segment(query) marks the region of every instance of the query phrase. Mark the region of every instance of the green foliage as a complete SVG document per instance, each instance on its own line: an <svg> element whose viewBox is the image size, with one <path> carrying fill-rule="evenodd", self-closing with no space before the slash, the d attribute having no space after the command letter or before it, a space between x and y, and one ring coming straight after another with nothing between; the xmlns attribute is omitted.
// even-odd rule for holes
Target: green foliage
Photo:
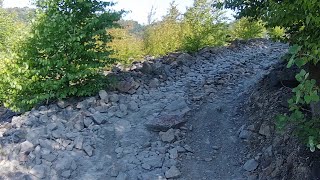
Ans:
<svg viewBox="0 0 320 180"><path fill-rule="evenodd" d="M225 11L212 7L212 4L216 2L212 0L195 0L193 6L187 10L184 17L183 24L183 39L182 43L183 45L183 49L187 51L196 51L204 47L209 46L218 46L225 45L226 43L228 31L227 24L223 21L227 18L225 18Z"/></svg>
<svg viewBox="0 0 320 180"><path fill-rule="evenodd" d="M120 20L118 23L119 25L125 29L128 29L129 33L140 38L140 36L141 38L145 29L145 26L144 26L140 24L136 21L130 20Z"/></svg>
<svg viewBox="0 0 320 180"><path fill-rule="evenodd" d="M143 40L135 35L130 33L128 27L126 28L118 28L110 29L109 32L113 39L108 45L111 49L112 50L114 50L114 54L109 57L116 59L117 59L122 63L126 65L131 64L133 60L135 60L142 59L144 55L144 49Z"/></svg>
<svg viewBox="0 0 320 180"><path fill-rule="evenodd" d="M285 29L278 26L271 28L268 29L268 35L270 39L277 41L281 41L285 40Z"/></svg>
<svg viewBox="0 0 320 180"><path fill-rule="evenodd" d="M6 12L4 9L0 8L0 52L5 53L3 52L7 52L10 49L11 45L11 43L10 38L13 33L14 35L15 30L13 16Z"/></svg>
<svg viewBox="0 0 320 180"><path fill-rule="evenodd" d="M6 8L5 10L10 14L14 15L14 19L17 23L18 22L25 24L30 24L32 19L36 18L35 17L36 11L36 9L28 8L29 7L20 8L14 7L16 8Z"/></svg>
<svg viewBox="0 0 320 180"><path fill-rule="evenodd" d="M164 55L169 52L172 52L181 49L182 37L181 24L178 19L180 15L179 11L177 9L176 4L172 3L168 13L163 19L163 21L153 24L147 27L144 34L144 43L146 54L157 56Z"/></svg>
<svg viewBox="0 0 320 180"><path fill-rule="evenodd" d="M231 36L232 40L237 39L241 39L246 40L254 38L261 38L265 37L266 31L266 30L261 20L257 21L250 21L248 18L244 17L243 17L231 25Z"/></svg>
<svg viewBox="0 0 320 180"><path fill-rule="evenodd" d="M250 1L242 0L226 0L225 7L240 10L238 14L239 17L248 16L257 19L262 19L268 28L282 27L285 31L286 36L285 40L293 45L289 52L292 56L289 60L288 67L295 65L302 68L305 65L309 65L309 67L316 67L316 65L320 59L320 30L320 21L319 12L320 4L318 0L299 0L291 1L287 0L281 1L267 0L263 1L257 0ZM320 142L319 117L308 117L304 107L309 105L311 103L317 103L319 100L319 90L320 78L316 76L319 69L314 68L310 68L310 72L305 72L308 70L302 70L296 77L301 84L293 90L295 94L293 98L289 101L291 114L288 118L279 118L286 122L294 122L297 126L296 131L305 141L313 152Z"/></svg>
<svg viewBox="0 0 320 180"><path fill-rule="evenodd" d="M5 69L7 73L2 77L1 88L1 94L5 94L2 100L6 106L16 110L27 110L39 103L53 99L61 99L70 96L79 96L92 95L105 86L105 79L101 72L102 68L109 63L113 63L113 59L109 58L111 52L105 48L105 44L111 41L111 36L106 33L106 28L111 28L115 26L114 22L120 19L121 13L112 11L107 9L113 3L94 0L80 0L76 2L67 0L38 0L36 3L39 10L34 24L32 24L31 35L23 43L19 44L17 57L9 63L7 63Z"/></svg>

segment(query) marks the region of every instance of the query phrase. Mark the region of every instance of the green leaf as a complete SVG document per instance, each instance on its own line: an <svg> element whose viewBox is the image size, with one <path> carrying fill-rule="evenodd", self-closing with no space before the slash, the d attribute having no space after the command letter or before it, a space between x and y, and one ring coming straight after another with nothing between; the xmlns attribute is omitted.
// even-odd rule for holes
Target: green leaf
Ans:
<svg viewBox="0 0 320 180"><path fill-rule="evenodd" d="M292 66L295 62L295 56L294 55L292 56L291 57L287 65L287 68L291 68Z"/></svg>
<svg viewBox="0 0 320 180"><path fill-rule="evenodd" d="M308 105L309 103L310 105L311 100L312 102L312 97L308 95L306 95L305 94L304 99Z"/></svg>
<svg viewBox="0 0 320 180"><path fill-rule="evenodd" d="M290 47L288 52L293 55L295 55L300 51L302 47L296 44Z"/></svg>

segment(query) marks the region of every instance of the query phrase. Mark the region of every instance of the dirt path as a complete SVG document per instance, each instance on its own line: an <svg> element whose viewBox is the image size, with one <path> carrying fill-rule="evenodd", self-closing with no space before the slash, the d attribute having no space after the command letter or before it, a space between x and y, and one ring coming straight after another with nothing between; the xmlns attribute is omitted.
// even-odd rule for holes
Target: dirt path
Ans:
<svg viewBox="0 0 320 180"><path fill-rule="evenodd" d="M268 74L273 65L277 63L275 56L270 56L270 52L266 54L257 51L257 53L238 55L234 55L239 57L239 62L243 61L247 62L246 68L250 69L251 73L249 76L231 80L232 82L226 82L227 85L216 93L209 103L203 103L190 119L187 124L193 127L193 131L188 134L186 144L190 145L194 151L192 155L183 159L181 163L182 165L182 179L188 180L199 179L217 180L236 179L247 179L251 176L244 169L244 164L251 159L250 151L243 142L244 137L239 136L240 128L248 123L246 114L239 114L237 109L243 105L245 101L250 95L254 87L264 75ZM229 71L229 74L237 73L237 71ZM237 69L237 65L229 69ZM255 166L254 163L249 166Z"/></svg>

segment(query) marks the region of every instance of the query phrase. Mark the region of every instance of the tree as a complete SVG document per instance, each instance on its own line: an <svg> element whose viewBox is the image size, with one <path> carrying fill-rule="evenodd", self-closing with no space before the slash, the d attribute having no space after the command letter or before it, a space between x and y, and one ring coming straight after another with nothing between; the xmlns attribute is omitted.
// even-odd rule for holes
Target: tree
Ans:
<svg viewBox="0 0 320 180"><path fill-rule="evenodd" d="M10 36L11 38L11 34L13 34L15 29L14 24L13 16L8 13L3 9L0 6L0 52L7 52L9 49L11 43L9 39Z"/></svg>
<svg viewBox="0 0 320 180"><path fill-rule="evenodd" d="M172 2L169 9L167 14L164 16L162 21L153 24L148 26L145 31L144 36L144 41L145 49L147 54L157 56L164 55L169 52L174 52L172 51L180 50L181 48L182 35L181 24L179 20L180 13L177 8L177 5L173 2Z"/></svg>
<svg viewBox="0 0 320 180"><path fill-rule="evenodd" d="M112 51L105 49L106 43L111 42L111 36L106 33L106 29L114 27L121 16L121 12L115 12L107 8L113 5L113 3L96 0L80 0L76 1L62 0L37 0L36 2L39 12L35 21L31 29L31 36L27 38L25 42L20 45L17 59L6 67L8 73L3 79L1 85L5 87L5 91L0 93L6 95L3 101L5 105L15 110L27 110L39 103L53 99L62 99L71 96L82 96L94 94L106 85L104 76L101 71L106 64L113 63L114 59L108 58Z"/></svg>
<svg viewBox="0 0 320 180"><path fill-rule="evenodd" d="M110 29L108 32L112 35L113 39L108 45L113 51L114 49L114 54L110 57L117 59L122 63L125 65L127 65L131 64L133 60L139 60L143 58L144 54L143 44L143 40L134 34L130 33L130 26L125 27Z"/></svg>
<svg viewBox="0 0 320 180"><path fill-rule="evenodd" d="M206 46L218 46L226 44L227 30L227 24L223 21L226 19L224 11L219 9L212 6L215 2L214 0L195 0L193 6L187 10L184 16L183 24L184 36L183 45L184 45L183 49L190 51L196 51Z"/></svg>
<svg viewBox="0 0 320 180"><path fill-rule="evenodd" d="M233 40L236 39L241 39L246 40L254 38L260 38L265 37L266 33L266 30L264 26L262 21L251 21L247 18L243 17L235 22L231 25L231 35Z"/></svg>
<svg viewBox="0 0 320 180"><path fill-rule="evenodd" d="M128 29L129 33L139 37L142 37L143 33L144 29L145 31L145 26L144 26L140 24L136 21L132 20L123 20L123 19L118 22L118 24L123 28Z"/></svg>
<svg viewBox="0 0 320 180"><path fill-rule="evenodd" d="M285 120L296 124L296 130L306 141L313 152L316 147L320 148L320 130L319 126L320 112L319 96L320 88L320 75L319 71L320 67L318 63L320 60L320 30L320 21L319 12L320 4L318 0L294 0L296 1L286 0L279 1L271 0L254 0L250 1L242 0L226 0L225 6L233 9L238 10L238 17L249 16L256 19L262 18L268 28L280 27L285 29L286 36L285 40L292 45L289 51L291 57L288 62L288 67L295 65L303 69L296 77L300 84L298 87L294 88L293 92L295 93L294 97L289 101L291 113L289 117L283 118L285 117L279 118L283 121ZM313 117L309 119L303 110L305 105L311 105L311 109L313 113Z"/></svg>
<svg viewBox="0 0 320 180"><path fill-rule="evenodd" d="M147 21L147 25L150 25L154 23L155 21L154 17L156 13L156 8L153 6L152 6L149 13L148 12Z"/></svg>

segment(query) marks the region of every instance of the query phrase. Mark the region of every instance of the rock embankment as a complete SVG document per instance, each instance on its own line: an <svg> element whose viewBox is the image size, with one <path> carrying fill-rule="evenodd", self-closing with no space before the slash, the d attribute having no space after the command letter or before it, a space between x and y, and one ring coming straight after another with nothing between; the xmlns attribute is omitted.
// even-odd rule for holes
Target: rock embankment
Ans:
<svg viewBox="0 0 320 180"><path fill-rule="evenodd" d="M101 90L97 96L89 97L78 102L70 101L62 101L45 106L41 106L19 116L13 117L11 121L0 123L0 179L98 179L133 180L174 179L186 177L181 159L186 158L192 158L200 149L194 149L188 140L188 134L192 134L195 126L186 121L195 117L196 112L202 109L204 103L215 103L217 98L224 92L230 96L245 90L248 84L253 85L273 68L287 49L287 45L263 40L253 40L242 44L220 48L206 48L194 54L176 53L157 59L133 64L129 72L124 72L113 69L121 80L114 91ZM223 103L219 101L218 111L223 110ZM252 163L246 165L248 170L255 168ZM208 162L212 162L213 158L207 156L204 160ZM214 151L221 151L222 146L216 147ZM206 134L205 130L199 133Z"/></svg>

